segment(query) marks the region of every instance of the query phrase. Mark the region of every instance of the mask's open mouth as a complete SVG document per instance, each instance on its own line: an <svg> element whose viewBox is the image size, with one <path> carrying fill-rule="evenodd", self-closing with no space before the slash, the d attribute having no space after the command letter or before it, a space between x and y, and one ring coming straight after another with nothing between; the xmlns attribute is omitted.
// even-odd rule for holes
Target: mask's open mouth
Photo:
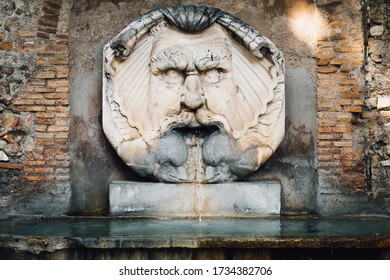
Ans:
<svg viewBox="0 0 390 280"><path fill-rule="evenodd" d="M191 127L187 126L183 127L177 127L173 129L175 131L182 135L186 138L196 137L197 138L203 138L203 139L207 137L215 132L220 130L220 128L216 125L205 126L201 125L202 126Z"/></svg>

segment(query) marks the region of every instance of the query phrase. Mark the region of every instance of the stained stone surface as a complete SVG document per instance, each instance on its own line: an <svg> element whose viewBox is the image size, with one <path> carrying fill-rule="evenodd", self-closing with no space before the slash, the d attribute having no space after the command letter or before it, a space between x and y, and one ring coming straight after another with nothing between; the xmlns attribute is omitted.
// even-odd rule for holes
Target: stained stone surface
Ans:
<svg viewBox="0 0 390 280"><path fill-rule="evenodd" d="M255 171L274 153L284 136L285 109L284 96L284 60L282 54L271 41L245 23L225 12L214 8L179 5L149 12L133 22L104 47L103 104L103 128L108 139L123 161L142 176L153 176L162 182L179 183L214 183L231 181Z"/></svg>
<svg viewBox="0 0 390 280"><path fill-rule="evenodd" d="M127 215L135 217L165 217L169 218L176 217L192 217L196 218L211 217L260 217L276 215L280 215L280 201L281 187L279 183L275 181L241 182L214 184L177 184L155 183L117 181L110 184L110 214L115 215Z"/></svg>

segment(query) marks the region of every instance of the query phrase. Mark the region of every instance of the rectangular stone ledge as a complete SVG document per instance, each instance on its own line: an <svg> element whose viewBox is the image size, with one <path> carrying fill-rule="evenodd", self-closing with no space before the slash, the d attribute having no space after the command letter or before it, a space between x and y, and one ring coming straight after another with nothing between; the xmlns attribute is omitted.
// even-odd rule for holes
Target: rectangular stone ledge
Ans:
<svg viewBox="0 0 390 280"><path fill-rule="evenodd" d="M118 216L144 217L165 218L188 218L211 217L254 218L274 216L280 214L281 202L281 186L279 182L273 181L236 182L213 184L176 184L154 183L119 181L114 181L109 188L110 214Z"/></svg>

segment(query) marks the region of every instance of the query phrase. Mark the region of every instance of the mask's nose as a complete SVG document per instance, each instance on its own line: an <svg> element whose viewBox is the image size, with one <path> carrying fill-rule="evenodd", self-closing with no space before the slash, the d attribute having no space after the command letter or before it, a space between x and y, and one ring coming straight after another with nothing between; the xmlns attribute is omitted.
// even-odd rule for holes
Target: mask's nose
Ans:
<svg viewBox="0 0 390 280"><path fill-rule="evenodd" d="M204 98L202 97L202 93L201 82L200 82L198 74L195 74L189 73L186 78L184 84L184 90L183 94L181 98L181 103L186 107L193 110L196 109L204 104Z"/></svg>

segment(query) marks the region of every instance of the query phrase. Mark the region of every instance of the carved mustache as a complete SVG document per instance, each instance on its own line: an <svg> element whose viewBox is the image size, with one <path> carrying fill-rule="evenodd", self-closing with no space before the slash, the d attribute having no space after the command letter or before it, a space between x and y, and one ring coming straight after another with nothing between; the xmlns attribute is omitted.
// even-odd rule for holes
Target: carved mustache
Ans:
<svg viewBox="0 0 390 280"><path fill-rule="evenodd" d="M161 125L161 132L165 134L173 130L180 130L187 133L195 133L198 131L202 132L202 131L211 133L212 132L218 130L221 134L225 134L231 131L229 123L225 117L214 113L203 107L194 112L183 110L180 114L176 115L169 116L168 118L164 119Z"/></svg>

